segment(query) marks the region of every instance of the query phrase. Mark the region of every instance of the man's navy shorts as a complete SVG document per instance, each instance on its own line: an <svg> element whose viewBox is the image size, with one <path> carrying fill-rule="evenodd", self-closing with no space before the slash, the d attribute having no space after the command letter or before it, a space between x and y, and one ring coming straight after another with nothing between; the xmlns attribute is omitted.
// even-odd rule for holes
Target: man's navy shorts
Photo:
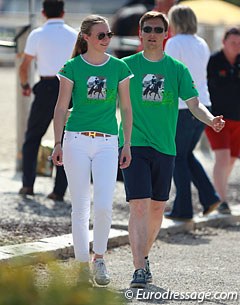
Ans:
<svg viewBox="0 0 240 305"><path fill-rule="evenodd" d="M164 154L158 151L151 147L135 146L131 147L132 159L130 166L127 168L122 170L123 175L127 201L137 199L150 198L157 201L166 201L169 199L169 195L175 161L175 156Z"/></svg>

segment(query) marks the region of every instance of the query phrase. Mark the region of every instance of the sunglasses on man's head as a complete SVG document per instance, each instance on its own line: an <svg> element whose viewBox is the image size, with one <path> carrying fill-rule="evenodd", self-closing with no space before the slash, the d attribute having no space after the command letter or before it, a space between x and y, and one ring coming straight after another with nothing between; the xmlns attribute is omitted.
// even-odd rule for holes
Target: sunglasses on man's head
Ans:
<svg viewBox="0 0 240 305"><path fill-rule="evenodd" d="M164 29L162 27L158 27L144 26L146 27L142 27L144 28L142 29L144 33L152 33L153 31L158 34L160 34L164 32Z"/></svg>
<svg viewBox="0 0 240 305"><path fill-rule="evenodd" d="M114 34L113 32L109 32L105 33L104 32L100 32L97 36L98 40L103 40L107 35L108 38L112 38Z"/></svg>

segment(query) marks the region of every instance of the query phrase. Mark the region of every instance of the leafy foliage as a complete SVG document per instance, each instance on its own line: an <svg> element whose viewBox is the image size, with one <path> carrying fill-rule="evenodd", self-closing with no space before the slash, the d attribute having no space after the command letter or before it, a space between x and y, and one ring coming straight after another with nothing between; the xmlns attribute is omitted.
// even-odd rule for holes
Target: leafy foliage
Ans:
<svg viewBox="0 0 240 305"><path fill-rule="evenodd" d="M222 1L226 2L236 5L240 7L240 0L224 0ZM184 1L185 0L180 0L178 1L179 3Z"/></svg>
<svg viewBox="0 0 240 305"><path fill-rule="evenodd" d="M224 1L229 3L234 4L240 7L240 0L224 0Z"/></svg>
<svg viewBox="0 0 240 305"><path fill-rule="evenodd" d="M81 271L74 265L66 271L61 265L54 262L48 262L45 268L49 269L43 285L40 284L39 279L39 273L36 267L23 266L19 264L12 264L0 263L0 305L94 305L98 304L105 305L119 305L124 304L123 298L116 293L105 288L99 287L90 287L89 283L81 281L81 285L75 278L79 277ZM72 280L67 276L71 275Z"/></svg>

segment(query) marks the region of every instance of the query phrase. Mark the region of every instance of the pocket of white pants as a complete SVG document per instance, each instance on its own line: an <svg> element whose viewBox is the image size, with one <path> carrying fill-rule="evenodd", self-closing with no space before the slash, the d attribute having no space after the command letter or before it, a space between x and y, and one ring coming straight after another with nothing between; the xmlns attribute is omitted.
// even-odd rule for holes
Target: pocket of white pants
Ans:
<svg viewBox="0 0 240 305"><path fill-rule="evenodd" d="M118 149L118 137L116 136L112 136L110 137L106 137L102 138L101 144L106 147L110 147L114 149Z"/></svg>
<svg viewBox="0 0 240 305"><path fill-rule="evenodd" d="M77 132L65 131L63 139L63 148L64 146L64 145L73 143L78 141L79 136L80 136Z"/></svg>

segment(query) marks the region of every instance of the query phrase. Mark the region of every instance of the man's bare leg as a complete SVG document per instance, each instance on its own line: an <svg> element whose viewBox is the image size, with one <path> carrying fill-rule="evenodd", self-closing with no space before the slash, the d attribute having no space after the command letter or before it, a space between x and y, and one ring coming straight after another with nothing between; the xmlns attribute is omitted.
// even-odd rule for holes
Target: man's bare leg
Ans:
<svg viewBox="0 0 240 305"><path fill-rule="evenodd" d="M144 255L147 251L148 247L149 225L149 207L151 203L151 199L149 198L144 199L130 200L130 208L129 229L128 227L129 232L129 236L130 242L133 258L133 262L135 269L145 269L145 262Z"/></svg>
<svg viewBox="0 0 240 305"><path fill-rule="evenodd" d="M163 217L164 212L166 204L166 201L159 201L151 200L148 213L148 239L147 246L145 254L145 258L148 254L154 242L158 235L161 228Z"/></svg>

